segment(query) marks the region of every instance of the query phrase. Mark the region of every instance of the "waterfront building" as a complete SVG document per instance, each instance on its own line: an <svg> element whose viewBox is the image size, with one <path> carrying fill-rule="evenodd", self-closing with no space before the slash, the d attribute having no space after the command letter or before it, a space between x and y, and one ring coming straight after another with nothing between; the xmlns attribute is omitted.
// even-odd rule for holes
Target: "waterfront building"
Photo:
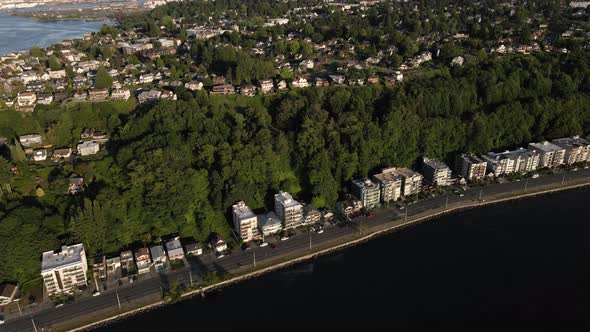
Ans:
<svg viewBox="0 0 590 332"><path fill-rule="evenodd" d="M381 191L381 200L384 202L396 201L402 197L402 183L403 179L400 175L393 172L388 172L387 169L383 169L381 173L373 175L373 180L378 183Z"/></svg>
<svg viewBox="0 0 590 332"><path fill-rule="evenodd" d="M553 144L563 149L565 149L564 162L566 165L570 165L586 161L590 161L590 142L587 140L578 136L569 137L556 139L552 141Z"/></svg>
<svg viewBox="0 0 590 332"><path fill-rule="evenodd" d="M547 141L539 143L531 143L527 146L530 151L534 151L538 153L540 157L539 168L550 168L558 166L564 164L565 154L565 149Z"/></svg>
<svg viewBox="0 0 590 332"><path fill-rule="evenodd" d="M227 249L227 244L219 234L212 234L211 240L210 242L210 246L216 253L220 254L224 253Z"/></svg>
<svg viewBox="0 0 590 332"><path fill-rule="evenodd" d="M257 218L257 223L263 235L266 236L272 235L278 233L283 230L282 222L275 213L271 211L266 214L258 215Z"/></svg>
<svg viewBox="0 0 590 332"><path fill-rule="evenodd" d="M120 255L121 273L122 278L127 278L136 274L137 272L137 266L134 261L134 256L131 250L127 251L123 251Z"/></svg>
<svg viewBox="0 0 590 332"><path fill-rule="evenodd" d="M286 192L281 191L275 195L275 212L278 217L283 221L283 225L284 229L288 229L297 227L303 224L304 219L303 216L303 207L298 201L294 200L290 194Z"/></svg>
<svg viewBox="0 0 590 332"><path fill-rule="evenodd" d="M256 215L254 213L242 200L232 206L234 226L235 231L245 243L259 238L258 228Z"/></svg>
<svg viewBox="0 0 590 332"><path fill-rule="evenodd" d="M201 255L203 254L203 250L202 246L198 243L194 242L192 242L185 245L185 250L187 255L191 255L196 256Z"/></svg>
<svg viewBox="0 0 590 332"><path fill-rule="evenodd" d="M320 222L321 218L321 212L317 209L311 205L305 205L303 208L304 224L306 225L310 225L315 224Z"/></svg>
<svg viewBox="0 0 590 332"><path fill-rule="evenodd" d="M480 181L484 179L486 175L487 166L487 162L473 154L468 153L457 156L455 166L456 164L456 171L464 178L469 181Z"/></svg>
<svg viewBox="0 0 590 332"><path fill-rule="evenodd" d="M112 281L118 280L122 277L121 260L120 256L116 256L111 258L106 259L105 263L106 271L107 278Z"/></svg>
<svg viewBox="0 0 590 332"><path fill-rule="evenodd" d="M144 247L139 249L135 252L135 259L137 267L138 274L143 274L148 273L150 272L151 260L148 248Z"/></svg>
<svg viewBox="0 0 590 332"><path fill-rule="evenodd" d="M422 174L427 181L434 185L441 186L447 186L451 184L451 171L449 167L444 163L440 161L435 159L431 159L424 157L423 160L422 170L423 170Z"/></svg>
<svg viewBox="0 0 590 332"><path fill-rule="evenodd" d="M65 293L72 294L74 290L80 287L85 287L87 284L87 262L83 243L67 246L62 246L60 251L47 251L42 254L42 262L41 273L48 296L52 296Z"/></svg>
<svg viewBox="0 0 590 332"><path fill-rule="evenodd" d="M106 272L106 258L103 254L102 256L97 256L94 258L93 265L93 273L94 277L99 279L103 281L106 280L107 275Z"/></svg>
<svg viewBox="0 0 590 332"><path fill-rule="evenodd" d="M401 178L401 195L404 197L408 197L420 193L422 189L423 176L419 173L407 168L402 168L393 167L389 168L382 169L382 173L389 173L391 177L397 177Z"/></svg>
<svg viewBox="0 0 590 332"><path fill-rule="evenodd" d="M164 269L167 261L166 254L162 245L156 245L151 247L150 248L150 252L153 263L154 266L156 271L160 271Z"/></svg>
<svg viewBox="0 0 590 332"><path fill-rule="evenodd" d="M177 260L182 260L184 257L184 252L179 237L176 237L166 242L166 250L168 254L168 257L170 261Z"/></svg>
<svg viewBox="0 0 590 332"><path fill-rule="evenodd" d="M355 197L360 201L363 207L369 209L377 207L379 205L381 192L379 185L369 179L366 178L364 179L353 180L353 185L352 192Z"/></svg>
<svg viewBox="0 0 590 332"><path fill-rule="evenodd" d="M511 151L506 151L498 153L490 152L481 157L487 162L488 166L487 171L493 173L494 176L501 176L511 174L516 172L525 173L533 171L539 168L540 156L536 151L521 148Z"/></svg>

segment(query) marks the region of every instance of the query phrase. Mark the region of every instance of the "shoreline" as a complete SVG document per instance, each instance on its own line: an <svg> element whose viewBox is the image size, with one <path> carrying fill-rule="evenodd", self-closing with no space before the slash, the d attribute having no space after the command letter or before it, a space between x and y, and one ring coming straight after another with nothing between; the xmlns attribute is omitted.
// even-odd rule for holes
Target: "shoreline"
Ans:
<svg viewBox="0 0 590 332"><path fill-rule="evenodd" d="M254 278L258 276L311 260L317 257L337 252L369 241L372 239L396 232L407 227L419 224L446 215L469 209L481 207L496 204L553 193L572 190L590 186L590 181L586 180L586 182L573 184L562 187L544 189L534 192L517 194L513 196L500 198L453 207L440 211L432 212L417 216L400 224L388 226L384 228L373 231L356 239L348 240L343 243L330 246L308 254L292 258L241 274L208 286L182 293L177 301L169 302L162 300L125 312L90 323L67 331L87 331L101 326L105 326L111 323L164 306L177 303L205 293L212 290L218 290L231 285Z"/></svg>

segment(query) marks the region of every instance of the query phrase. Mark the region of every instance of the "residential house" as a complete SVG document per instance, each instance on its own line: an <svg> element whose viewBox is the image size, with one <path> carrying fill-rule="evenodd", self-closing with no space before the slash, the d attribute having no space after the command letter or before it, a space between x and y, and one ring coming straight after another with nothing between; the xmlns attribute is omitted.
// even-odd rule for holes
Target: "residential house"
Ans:
<svg viewBox="0 0 590 332"><path fill-rule="evenodd" d="M396 201L402 198L402 187L403 179L401 175L394 172L389 172L385 168L381 173L373 175L373 180L379 185L381 192L381 200L384 202Z"/></svg>
<svg viewBox="0 0 590 332"><path fill-rule="evenodd" d="M345 77L344 75L329 75L330 81L335 85L341 85L345 83L346 82Z"/></svg>
<svg viewBox="0 0 590 332"><path fill-rule="evenodd" d="M306 78L300 77L298 77L292 81L292 87L295 88L305 88L309 86L309 84Z"/></svg>
<svg viewBox="0 0 590 332"><path fill-rule="evenodd" d="M17 300L16 298L18 290L17 286L13 284L5 283L7 284L0 285L0 307L8 304L15 300Z"/></svg>
<svg viewBox="0 0 590 332"><path fill-rule="evenodd" d="M54 70L56 71L50 70L48 71L49 77L54 80L67 78L66 77L66 73L65 69L60 69L62 70Z"/></svg>
<svg viewBox="0 0 590 332"><path fill-rule="evenodd" d="M287 90L288 88L287 82L284 80L279 80L279 82L277 84L277 90L282 91Z"/></svg>
<svg viewBox="0 0 590 332"><path fill-rule="evenodd" d="M42 93L37 95L37 104L44 105L50 105L54 100L53 94L49 93Z"/></svg>
<svg viewBox="0 0 590 332"><path fill-rule="evenodd" d="M530 143L528 146L528 150L537 152L540 156L539 167L542 168L548 167L549 168L555 167L564 164L565 158L565 153L566 149L556 145L547 141L539 143Z"/></svg>
<svg viewBox="0 0 590 332"><path fill-rule="evenodd" d="M272 79L262 79L264 80L259 80L259 87L263 94L267 94L268 93L273 92L274 88L274 83Z"/></svg>
<svg viewBox="0 0 590 332"><path fill-rule="evenodd" d="M148 248L144 247L137 250L136 249L135 256L135 261L137 266L137 270L139 274L143 274L148 273L150 272L151 260Z"/></svg>
<svg viewBox="0 0 590 332"><path fill-rule="evenodd" d="M290 194L286 192L281 191L277 194L275 194L275 213L283 222L284 229L288 229L297 227L301 225L304 221L303 216L303 207L298 201L294 200Z"/></svg>
<svg viewBox="0 0 590 332"><path fill-rule="evenodd" d="M252 85L244 85L240 86L240 94L244 96L252 97L256 95L256 88Z"/></svg>
<svg viewBox="0 0 590 332"><path fill-rule="evenodd" d="M29 134L25 135L19 136L19 141L23 147L30 147L36 145L42 144L42 139L41 135L37 134Z"/></svg>
<svg viewBox="0 0 590 332"><path fill-rule="evenodd" d="M127 101L131 96L131 92L127 89L114 89L111 93L110 99L112 100Z"/></svg>
<svg viewBox="0 0 590 332"><path fill-rule="evenodd" d="M93 155L98 153L100 149L100 147L98 143L94 141L85 141L77 145L77 150L80 155L83 156Z"/></svg>
<svg viewBox="0 0 590 332"><path fill-rule="evenodd" d="M241 239L245 242L251 241L259 238L259 234L257 224L257 220L256 216L250 208L242 201L240 201L235 204L232 207L234 225L234 229Z"/></svg>
<svg viewBox="0 0 590 332"><path fill-rule="evenodd" d="M150 247L150 251L152 260L156 271L160 271L164 269L167 261L166 254L162 245L157 245Z"/></svg>
<svg viewBox="0 0 590 332"><path fill-rule="evenodd" d="M139 76L139 83L141 84L145 84L152 83L154 80L154 75L151 73L147 73Z"/></svg>
<svg viewBox="0 0 590 332"><path fill-rule="evenodd" d="M166 250L170 261L177 260L182 260L184 257L184 252L179 237L176 237L166 242Z"/></svg>
<svg viewBox="0 0 590 332"><path fill-rule="evenodd" d="M120 256L121 272L121 277L123 278L127 278L132 276L136 274L137 272L137 266L134 261L134 256L132 252L133 251L127 250L129 251L125 251L121 252Z"/></svg>
<svg viewBox="0 0 590 332"><path fill-rule="evenodd" d="M33 150L33 160L36 161L43 161L47 159L47 150L45 149L37 149Z"/></svg>
<svg viewBox="0 0 590 332"><path fill-rule="evenodd" d="M422 174L425 180L434 185L441 186L447 186L451 184L451 169L444 163L440 161L435 159L431 159L424 157L423 160L422 170Z"/></svg>
<svg viewBox="0 0 590 332"><path fill-rule="evenodd" d="M321 219L321 212L317 209L311 205L305 205L303 208L304 225L311 225L319 223Z"/></svg>
<svg viewBox="0 0 590 332"><path fill-rule="evenodd" d="M160 94L160 99L163 100L177 100L177 95L172 91L171 91L165 90L167 91L162 91L161 96Z"/></svg>
<svg viewBox="0 0 590 332"><path fill-rule="evenodd" d="M105 101L108 99L109 95L109 90L107 89L91 89L93 90L88 90L88 100L92 102L96 102Z"/></svg>
<svg viewBox="0 0 590 332"><path fill-rule="evenodd" d="M328 80L319 77L315 79L315 86L318 87L326 87L330 85Z"/></svg>
<svg viewBox="0 0 590 332"><path fill-rule="evenodd" d="M187 255L197 256L203 254L203 250L202 246L198 243L194 242L192 242L185 245L185 251Z"/></svg>
<svg viewBox="0 0 590 332"><path fill-rule="evenodd" d="M269 236L280 232L283 229L282 220L272 211L265 214L257 215L257 224L263 235L264 236Z"/></svg>
<svg viewBox="0 0 590 332"><path fill-rule="evenodd" d="M210 94L215 95L228 95L233 94L235 93L235 89L234 86L226 84L224 85L217 85L213 86L212 90L211 90Z"/></svg>
<svg viewBox="0 0 590 332"><path fill-rule="evenodd" d="M162 93L161 91L155 90L146 90L148 91L143 91L139 94L137 98L139 103L150 103L155 102L159 100Z"/></svg>
<svg viewBox="0 0 590 332"><path fill-rule="evenodd" d="M76 174L73 174L69 179L68 193L71 194L76 194L81 193L84 189L84 179Z"/></svg>
<svg viewBox="0 0 590 332"><path fill-rule="evenodd" d="M210 243L211 248L217 253L219 254L223 254L227 249L227 245L226 243L220 235L216 234L212 234L211 240Z"/></svg>
<svg viewBox="0 0 590 332"><path fill-rule="evenodd" d="M212 77L212 84L215 85L224 85L226 84L226 80L224 76L216 76Z"/></svg>
<svg viewBox="0 0 590 332"><path fill-rule="evenodd" d="M37 94L33 92L21 92L23 93L18 93L17 98L17 107L34 107L37 101Z"/></svg>
<svg viewBox="0 0 590 332"><path fill-rule="evenodd" d="M379 185L369 179L365 178L366 179L358 179L352 181L352 192L355 197L359 200L364 208L370 209L379 206L380 201L381 197L380 198L381 191Z"/></svg>
<svg viewBox="0 0 590 332"><path fill-rule="evenodd" d="M480 181L484 179L486 175L487 166L487 162L473 154L467 153L469 154L462 154L457 156L455 164L456 171L464 178L469 181Z"/></svg>
<svg viewBox="0 0 590 332"><path fill-rule="evenodd" d="M107 277L108 280L113 281L121 279L122 275L121 261L121 257L119 256L114 256L116 257L107 258L105 262Z"/></svg>
<svg viewBox="0 0 590 332"><path fill-rule="evenodd" d="M76 288L87 286L87 262L83 243L67 246L62 246L61 251L47 251L42 254L42 260L41 273L47 294L51 297L55 295L66 293L72 294Z"/></svg>
<svg viewBox="0 0 590 332"><path fill-rule="evenodd" d="M373 75L372 75L367 78L367 83L370 84L378 84L379 82L379 76Z"/></svg>
<svg viewBox="0 0 590 332"><path fill-rule="evenodd" d="M203 89L203 83L199 81L193 81L185 83L185 88L192 91L199 91Z"/></svg>
<svg viewBox="0 0 590 332"><path fill-rule="evenodd" d="M93 265L93 273L94 277L102 281L106 281L107 276L106 265L106 257L103 255L94 258Z"/></svg>
<svg viewBox="0 0 590 332"><path fill-rule="evenodd" d="M582 162L590 161L590 142L587 140L578 136L571 137L563 138L553 140L552 143L561 148L565 149L564 162L567 165L571 165Z"/></svg>

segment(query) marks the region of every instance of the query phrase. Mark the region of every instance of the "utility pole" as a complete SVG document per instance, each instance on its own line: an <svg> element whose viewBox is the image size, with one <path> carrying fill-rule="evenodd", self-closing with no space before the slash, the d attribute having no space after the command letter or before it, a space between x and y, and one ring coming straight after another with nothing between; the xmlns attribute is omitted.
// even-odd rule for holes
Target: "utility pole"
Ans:
<svg viewBox="0 0 590 332"><path fill-rule="evenodd" d="M15 301L17 305L18 311L19 309L19 313L22 317L22 311L19 304L19 303L18 299L17 301Z"/></svg>
<svg viewBox="0 0 590 332"><path fill-rule="evenodd" d="M479 197L479 201L483 200L482 199L483 191L483 187L481 187Z"/></svg>
<svg viewBox="0 0 590 332"><path fill-rule="evenodd" d="M254 249L253 252L253 266L256 267L256 257Z"/></svg>
<svg viewBox="0 0 590 332"><path fill-rule="evenodd" d="M528 185L528 179L529 181L528 177L525 182L524 191L526 193Z"/></svg>
<svg viewBox="0 0 590 332"><path fill-rule="evenodd" d="M121 306L120 299L118 293L118 291L116 291L116 296L118 304L119 310L121 310Z"/></svg>
<svg viewBox="0 0 590 332"><path fill-rule="evenodd" d="M448 208L449 197L449 194L446 195L445 210Z"/></svg>
<svg viewBox="0 0 590 332"><path fill-rule="evenodd" d="M565 181L566 172L565 174L564 172L561 183L563 185Z"/></svg>
<svg viewBox="0 0 590 332"><path fill-rule="evenodd" d="M189 267L189 277L191 288L193 285L192 272Z"/></svg>
<svg viewBox="0 0 590 332"><path fill-rule="evenodd" d="M408 220L407 219L408 211L409 208L407 204L406 203L404 217L404 221Z"/></svg>
<svg viewBox="0 0 590 332"><path fill-rule="evenodd" d="M309 249L311 252L312 250L312 235L310 234Z"/></svg>
<svg viewBox="0 0 590 332"><path fill-rule="evenodd" d="M33 318L31 318L31 321L35 332L39 332L38 331Z"/></svg>

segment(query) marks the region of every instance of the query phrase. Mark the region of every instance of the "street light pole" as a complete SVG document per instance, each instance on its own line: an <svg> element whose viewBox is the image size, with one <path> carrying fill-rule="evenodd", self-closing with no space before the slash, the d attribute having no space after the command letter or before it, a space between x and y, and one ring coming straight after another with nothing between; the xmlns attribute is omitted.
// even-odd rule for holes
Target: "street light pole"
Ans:
<svg viewBox="0 0 590 332"><path fill-rule="evenodd" d="M33 318L31 318L31 321L35 332L39 332L38 331Z"/></svg>
<svg viewBox="0 0 590 332"><path fill-rule="evenodd" d="M448 208L449 197L449 194L446 195L445 210Z"/></svg>
<svg viewBox="0 0 590 332"><path fill-rule="evenodd" d="M526 193L528 185L528 177L525 182L524 191Z"/></svg>
<svg viewBox="0 0 590 332"><path fill-rule="evenodd" d="M479 197L479 201L483 200L482 199L483 191L483 187L481 187Z"/></svg>
<svg viewBox="0 0 590 332"><path fill-rule="evenodd" d="M565 174L564 172L561 183L563 185L565 181L566 172Z"/></svg>
<svg viewBox="0 0 590 332"><path fill-rule="evenodd" d="M253 252L253 266L256 267L256 257L254 249Z"/></svg>
<svg viewBox="0 0 590 332"><path fill-rule="evenodd" d="M189 267L189 276L191 288L193 285L192 272Z"/></svg>
<svg viewBox="0 0 590 332"><path fill-rule="evenodd" d="M311 252L312 250L312 235L310 234L309 249Z"/></svg>
<svg viewBox="0 0 590 332"><path fill-rule="evenodd" d="M19 304L19 303L18 299L17 301L15 301L17 305L17 307L21 316L22 316L22 311Z"/></svg>
<svg viewBox="0 0 590 332"><path fill-rule="evenodd" d="M121 306L120 299L118 293L118 291L116 291L116 296L118 304L119 310L121 310Z"/></svg>
<svg viewBox="0 0 590 332"><path fill-rule="evenodd" d="M404 221L408 220L407 219L408 211L409 208L407 204L405 207Z"/></svg>

